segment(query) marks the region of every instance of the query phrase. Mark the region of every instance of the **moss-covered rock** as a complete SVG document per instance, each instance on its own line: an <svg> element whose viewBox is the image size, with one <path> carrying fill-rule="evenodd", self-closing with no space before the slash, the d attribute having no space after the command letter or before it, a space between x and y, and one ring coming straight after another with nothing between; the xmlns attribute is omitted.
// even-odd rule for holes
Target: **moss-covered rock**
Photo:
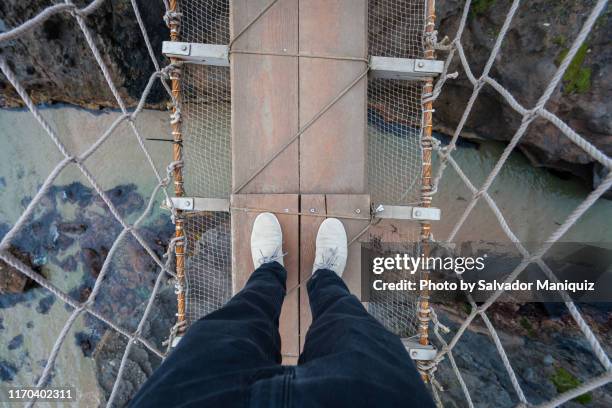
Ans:
<svg viewBox="0 0 612 408"><path fill-rule="evenodd" d="M581 385L583 383L568 371L562 367L558 367L554 372L550 379L556 388L559 393L563 393L571 390ZM592 397L590 393L586 393L574 398L574 401L578 402L582 404L587 404L592 401Z"/></svg>
<svg viewBox="0 0 612 408"><path fill-rule="evenodd" d="M584 66L586 56L589 51L588 44L583 44L578 50L568 67L563 77L564 87L564 92L569 93L583 93L588 92L591 88L591 82L592 68ZM559 55L556 61L557 65L560 65L565 58L569 50L565 48Z"/></svg>

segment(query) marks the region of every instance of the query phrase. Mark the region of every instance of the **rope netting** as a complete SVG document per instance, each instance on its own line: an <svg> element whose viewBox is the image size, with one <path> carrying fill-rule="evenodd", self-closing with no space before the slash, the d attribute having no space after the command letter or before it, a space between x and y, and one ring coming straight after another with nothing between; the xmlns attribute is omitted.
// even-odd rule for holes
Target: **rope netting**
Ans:
<svg viewBox="0 0 612 408"><path fill-rule="evenodd" d="M139 228L151 213L156 202L161 198L168 198L167 188L173 172L180 163L175 162L169 163L166 176L159 173L147 148L135 120L142 111L154 84L159 80L175 105L176 101L167 82L170 73L175 67L171 65L161 68L156 58L135 0L131 2L136 18L155 69L142 93L137 107L129 110L112 79L109 67L105 63L86 21L105 1L95 0L85 7L79 8L68 0L64 3L47 7L33 18L16 27L0 33L0 45L4 45L30 32L58 13L67 14L75 19L93 55L122 113L112 124L92 145L80 152L69 151L52 124L44 117L16 76L8 61L0 54L0 70L12 85L32 115L56 146L63 158L52 170L20 216L0 242L0 259L52 293L72 309L70 316L63 325L35 385L42 388L50 381L57 358L73 325L81 315L88 314L128 339L107 406L112 406L118 393L119 386L133 346L138 343L162 359L167 352L161 350L151 341L142 336L143 329L152 309L155 299L167 277L174 277L173 263L175 247L183 242L181 237L171 240L163 257L159 257L139 232ZM45 196L63 171L70 167L76 167L97 193L114 219L121 225L122 229L110 248L88 297L83 301L77 300L11 254L9 248L13 239L31 222L38 207L42 205ZM88 168L86 160L104 145L118 127L123 123L127 124L151 168L156 185L144 210L134 223L130 224L121 215L109 196L100 185L92 169ZM154 284L135 330L129 330L115 323L113 316L106 316L96 309L95 300L103 289L102 283L110 270L112 261L129 236L137 241L159 268ZM27 404L33 406L35 399ZM176 215L174 208L169 209Z"/></svg>
<svg viewBox="0 0 612 408"><path fill-rule="evenodd" d="M420 202L420 180L422 168L421 136L422 126L422 82L387 79L370 79L368 86L368 119L369 147L368 156L369 186L372 202L399 205ZM369 54L373 56L420 59L424 57L425 1L421 0L375 0L368 3L368 40Z"/></svg>
<svg viewBox="0 0 612 408"><path fill-rule="evenodd" d="M571 213L567 218L544 242L536 251L528 252L511 229L500 208L488 191L531 123L538 118L549 121L564 135L607 169L612 169L612 159L579 135L559 118L545 107L579 49L584 44L598 17L608 4L606 0L597 1L581 28L571 47L560 62L557 69L534 107L524 107L496 80L489 75L492 67L497 59L504 41L521 2L514 0L511 4L482 73L477 77L471 68L461 41L472 4L467 0L455 36L449 45L436 43L436 48L449 51L443 72L430 95L424 95L425 100L435 100L443 90L445 82L458 74L448 74L449 65L458 57L460 65L473 87L473 91L449 144L445 148L438 143L433 143L440 159L433 183L434 194L449 164L453 168L472 194L467 206L453 227L445 242L452 242L479 201L483 199L494 214L507 238L515 245L523 259L506 278L504 282L513 282L531 264L537 264L549 279L557 281L555 274L542 258L546 253L612 185L612 171ZM476 187L453 158L458 139L481 91L487 85L497 92L522 118L521 123L492 170L480 187ZM429 371L432 378L438 365L444 358L448 358L469 406L474 406L471 396L453 355L453 350L475 318L480 317L490 334L506 370L520 405L530 405L497 332L487 314L487 310L505 292L500 288L486 301L478 306L469 295L471 311L449 341L439 332L448 330L439 323L433 311L434 334L443 346L431 364L422 368ZM596 359L604 369L603 373L582 383L577 387L564 392L549 401L536 405L540 407L552 407L560 405L612 381L612 366L608 355L575 304L567 293L562 291L561 295L570 314L585 337ZM434 382L432 389L440 404L438 390ZM431 40L435 41L435 31Z"/></svg>
<svg viewBox="0 0 612 408"><path fill-rule="evenodd" d="M420 205L423 167L422 137L423 133L423 81L411 81L381 78L370 78L368 82L368 172L369 189L373 205ZM426 45L424 41L426 2L422 0L375 0L368 3L368 46L370 56L419 59L424 58ZM386 328L402 337L413 337L417 330L418 295L414 292L404 291L373 292L368 304L368 309ZM411 242L402 248L403 252L419 256L422 250L419 238L420 225L417 221L400 225L403 235L411 237ZM393 281L411 280L416 278L404 270L391 272Z"/></svg>
<svg viewBox="0 0 612 408"><path fill-rule="evenodd" d="M182 71L181 86L183 145L183 172L185 183L185 196L229 199L231 190L231 92L229 67L210 66L194 64L185 64ZM222 306L231 297L231 227L229 214L221 212L188 213L185 217L186 251L185 269L186 281L186 321L192 322ZM229 0L186 0L178 3L181 16L180 40L185 42L211 44L228 44L230 39L229 26Z"/></svg>
<svg viewBox="0 0 612 408"><path fill-rule="evenodd" d="M182 214L171 207L173 217L184 223L184 232L170 242L163 258L158 257L138 231L159 197L168 198L166 187L179 170L184 169L185 191L188 196L229 198L231 185L230 104L229 69L175 63L161 68L152 48L135 0L132 6L155 68L136 108L130 111L119 94L85 20L103 4L104 0L96 0L80 9L69 1L49 7L21 25L0 34L0 46L31 31L58 13L70 14L75 19L121 111L121 116L84 152L69 152L52 125L43 116L15 75L8 62L0 54L0 69L15 89L31 113L64 157L53 169L25 210L0 242L0 258L55 295L73 309L55 342L36 386L47 385L60 350L79 315L89 314L128 339L107 406L113 406L132 347L138 342L161 359L167 354L141 335L156 296L167 276L177 278L172 269L175 249L185 248L185 288L178 286L178 292L187 291L185 318L189 322L221 306L231 295L230 217L228 213L211 212ZM515 244L524 259L505 280L510 283L530 264L535 263L554 281L555 276L542 257L612 185L612 173L579 205L537 251L529 252L520 244L488 190L531 123L537 118L545 119L607 169L612 169L612 160L544 107L606 5L606 0L597 2L538 102L532 107L524 107L489 74L520 3L513 0L482 74L477 77L470 67L461 42L471 5L471 0L466 2L457 32L449 46L436 43L435 32L428 31L426 1L371 1L370 6L370 55L427 59L426 50L435 46L448 52L443 73L431 91L421 82L410 83L393 80L373 80L369 85L369 171L372 202L390 204L421 204L434 194L448 166L454 169L473 195L445 241L452 242L481 198L493 212L507 237ZM32 218L37 206L62 171L70 166L76 167L89 182L122 228L109 251L89 297L84 301L78 301L23 263L8 251L10 243ZM156 186L146 208L133 224L126 223L85 162L102 145L121 123L127 123L151 167ZM522 118L521 124L483 185L477 188L453 158L458 139L483 86L491 86ZM129 235L139 243L160 269L136 330L127 330L96 310L94 303L115 254ZM487 309L503 294L500 289L481 305L471 301L472 311L449 340L440 332L445 330L427 303L418 303L415 297L393 301L387 311L372 311L397 332L420 323L423 306L432 319L433 333L442 345L434 361L419 366L432 381L434 394L440 402L435 374L438 363L447 359L457 377L469 406L475 406L453 355L453 349L477 316L483 320L500 355L521 405L529 403L496 331L487 315ZM440 159L430 192L424 190L423 167L431 162L425 160L428 140L426 116L432 112L428 107L442 92L445 82L454 76L447 71L456 57L473 87L473 92L448 147L431 141ZM143 109L153 84L159 80L174 104L173 123L183 123L184 138L177 141L184 150L183 160L170 161L166 175L159 174L134 120ZM250 25L229 40L229 1L185 0L177 8L165 1L169 26L181 24L181 41L231 45ZM562 293L567 307L605 372L539 406L556 406L612 381L612 365L607 354L576 306L566 293ZM367 69L307 123L271 161L367 74ZM424 235L420 225L415 224L415 246ZM273 0L254 21L275 4Z"/></svg>

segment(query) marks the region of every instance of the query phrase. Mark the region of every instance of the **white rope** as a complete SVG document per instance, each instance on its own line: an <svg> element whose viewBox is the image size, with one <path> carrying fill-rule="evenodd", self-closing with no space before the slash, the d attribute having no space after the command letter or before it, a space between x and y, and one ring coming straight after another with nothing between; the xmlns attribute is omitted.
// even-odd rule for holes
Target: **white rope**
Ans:
<svg viewBox="0 0 612 408"><path fill-rule="evenodd" d="M159 357L166 355L141 336L143 327L152 309L152 305L166 275L175 276L171 269L175 246L180 244L176 238L171 241L162 261L138 233L137 228L152 210L156 197L161 190L171 207L173 218L176 214L166 190L173 170L183 162L170 162L165 179L161 177L135 123L136 117L143 110L154 83L158 78L174 104L176 111L173 122L181 119L179 102L175 99L167 82L170 71L178 69L178 64L160 68L135 0L131 0L132 7L155 71L150 77L134 111L129 112L117 88L112 80L112 76L84 19L99 8L105 0L93 0L87 7L79 9L69 0L63 3L48 7L31 19L18 26L0 34L0 43L16 39L39 26L56 14L69 13L74 16L97 63L122 113L94 143L79 155L72 155L61 141L53 127L45 120L2 56L0 56L0 68L32 114L54 143L64 158L55 166L22 214L0 242L0 258L49 291L74 309L57 338L38 382L39 387L48 381L64 341L77 318L84 312L93 316L127 338L128 343L124 352L107 406L113 405L133 344L138 341ZM456 53L473 91L449 144L444 150L434 143L441 158L430 195L434 195L448 163L473 194L470 202L451 231L449 241L455 237L480 198L485 200L505 233L523 255L523 259L506 281L514 280L530 263L536 262L551 279L556 279L553 272L542 259L547 250L568 231L602 194L612 187L612 175L608 176L570 215L566 220L535 253L531 254L524 248L510 228L498 206L488 193L490 187L533 120L540 117L553 124L569 139L606 168L612 169L612 159L572 129L554 114L545 109L546 103L561 81L566 70L591 30L596 20L607 4L606 0L598 1L537 103L530 110L524 107L489 74L520 4L519 0L513 1L481 75L477 78L472 71L461 43L472 1L467 0L453 42L437 42L437 31L424 38L436 48L449 51L442 73L431 94L423 95L423 103L437 100L448 79L456 78L456 73L447 72ZM33 215L35 209L61 172L70 164L75 164L91 184L123 228L110 249L88 299L81 304L7 252L10 243ZM133 225L127 224L83 162L100 147L123 121L127 121L158 182L144 210ZM451 156L482 88L488 84L517 112L523 117L521 124L481 188L476 188ZM128 234L134 237L160 268L154 286L136 330L130 333L93 309L94 302L118 248ZM427 367L433 381L437 364L447 356L469 405L473 407L472 399L453 356L452 350L469 325L478 314L483 318L522 406L528 403L499 338L486 313L487 309L504 291L496 291L480 308L471 300L472 310L448 344L439 331L445 329L431 309L434 333L443 346L431 366ZM612 381L612 368L609 357L567 293L561 292L568 309L606 372L540 406L545 407L556 406ZM230 41L231 46L278 1L273 0ZM165 21L179 24L180 13L170 13L168 1L164 0L166 8ZM366 75L367 70L327 105L328 109ZM313 117L312 123L326 112L325 108ZM435 384L433 390L437 403L441 403ZM367 231L368 225L351 243Z"/></svg>
<svg viewBox="0 0 612 408"><path fill-rule="evenodd" d="M101 4L106 0L95 0L86 7L80 10L72 4L57 4L46 8L33 18L14 28L6 32L0 34L0 43L18 38L22 35L44 23L47 20L54 15L65 12L72 12L83 16L87 16L92 13L101 6Z"/></svg>
<svg viewBox="0 0 612 408"><path fill-rule="evenodd" d="M449 145L442 150L437 142L433 144L441 159L434 181L433 191L437 191L441 179L448 162L452 166L466 186L472 193L472 198L454 226L448 238L449 242L453 240L480 198L483 198L494 214L502 229L524 257L505 282L512 282L531 262L536 262L551 279L556 279L553 272L542 259L547 250L564 235L589 208L607 191L612 187L612 175L607 176L604 180L568 217L564 222L535 253L531 254L523 247L518 238L510 228L498 206L488 193L489 188L532 121L538 117L547 120L555 126L566 136L593 158L607 168L612 170L612 159L577 133L555 115L544 108L548 100L560 82L567 68L590 32L596 20L607 4L607 0L599 0L591 12L559 67L536 104L532 109L527 109L517 102L512 94L492 78L488 74L499 52L502 42L520 2L514 1L507 15L482 74L478 79L473 75L462 46L461 41L470 4L468 0L455 38L452 43L443 72L431 95L424 95L427 101L437 99L448 77L447 71L456 51L459 56L459 60L466 75L473 87L473 92L466 106ZM486 83L499 93L510 106L523 117L521 125L514 135L498 161L480 188L476 188L451 156L456 144L480 91ZM492 337L493 341L520 401L520 406L527 406L528 402L493 325L486 314L486 310L504 291L498 290L483 304L479 307L469 298L473 309L448 344L437 331L440 324L436 319L432 319L436 336L443 346L434 360L436 365L448 354L453 371L458 379L469 406L473 405L467 388L452 355L452 350L467 328L477 315L481 316ZM540 406L545 407L557 406L593 389L605 385L611 381L612 368L609 357L567 293L560 291L571 315L586 338L594 353L605 369L607 373L591 380Z"/></svg>
<svg viewBox="0 0 612 408"><path fill-rule="evenodd" d="M152 309L153 303L161 285L162 279L164 276L164 272L162 269L158 274L152 291L149 297L146 307L135 332L134 333L135 336L141 336L144 325ZM109 399L106 406L111 408L116 397L120 384L132 347L137 341L128 341L127 347L124 351L114 384ZM168 247L166 264L165 267L169 269L172 257L169 255L173 253L176 242L182 239L182 237L172 239Z"/></svg>
<svg viewBox="0 0 612 408"><path fill-rule="evenodd" d="M12 85L34 117L51 139L64 157L52 170L25 210L0 242L0 258L43 287L74 309L56 340L37 384L42 387L49 379L62 346L71 328L78 317L85 311L127 338L128 342L108 404L110 406L114 400L132 345L138 341L159 357L164 357L163 353L147 340L142 337L142 331L162 282L166 275L176 276L171 270L176 240L172 240L164 256L166 260L163 264L156 254L138 233L137 227L150 215L160 189L168 199L166 188L171 174L162 179L154 163L134 122L137 116L143 109L156 79L159 79L174 103L176 102L166 81L168 71L177 67L171 65L160 69L135 1L132 1L134 12L156 71L150 77L135 110L130 114L117 89L112 81L111 74L102 57L83 18L92 13L102 4L104 0L96 0L84 9L79 9L68 0L63 4L55 5L47 8L32 19L19 26L0 35L0 43L14 39L35 28L55 14L67 12L75 17L112 93L121 109L122 113L96 141L78 156L72 155L64 145L51 125L45 120L4 58L0 55L0 69ZM83 303L78 302L9 253L8 248L16 235L32 217L35 209L59 175L68 165L74 163L105 203L113 216L122 225L122 230L113 243L87 300ZM101 146L102 146L118 126L127 120L158 182L148 201L146 208L132 225L127 224L89 170L82 163ZM101 289L101 285L110 268L111 260L128 233L132 235L160 268L156 281L136 330L132 333L118 326L109 319L93 309L94 302ZM173 215L175 210L171 201L167 200L170 204ZM34 399L29 402L28 407L36 403Z"/></svg>
<svg viewBox="0 0 612 408"><path fill-rule="evenodd" d="M558 407L567 402L581 395L612 382L612 372L608 372L584 383L579 386L561 394L549 401L535 406L534 408L551 408Z"/></svg>

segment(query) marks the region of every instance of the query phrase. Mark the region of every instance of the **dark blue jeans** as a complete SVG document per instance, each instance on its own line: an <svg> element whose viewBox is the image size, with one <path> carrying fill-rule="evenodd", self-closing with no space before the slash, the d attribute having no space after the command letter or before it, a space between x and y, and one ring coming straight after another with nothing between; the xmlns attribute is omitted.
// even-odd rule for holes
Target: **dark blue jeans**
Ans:
<svg viewBox="0 0 612 408"><path fill-rule="evenodd" d="M176 348L142 387L131 402L132 407L406 407L434 407L433 402L400 339L387 330L368 313L357 298L350 294L342 279L331 270L318 270L307 284L313 320L305 340L305 345L297 366L282 366L278 328L280 311L285 294L286 271L277 261L263 265L254 272L243 289L223 307L193 324Z"/></svg>

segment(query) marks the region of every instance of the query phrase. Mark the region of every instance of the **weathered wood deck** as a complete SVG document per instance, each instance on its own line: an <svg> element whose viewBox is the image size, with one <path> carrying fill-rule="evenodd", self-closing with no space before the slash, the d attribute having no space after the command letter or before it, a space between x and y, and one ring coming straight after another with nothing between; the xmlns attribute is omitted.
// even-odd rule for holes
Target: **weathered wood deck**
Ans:
<svg viewBox="0 0 612 408"><path fill-rule="evenodd" d="M265 52L272 55L233 53L231 59L232 87L232 112L233 186L235 190L247 180L324 107L363 72L366 63L359 60L367 55L367 0L280 0L236 41L232 49ZM249 183L232 197L233 207L264 209L277 212L283 229L288 277L287 287L291 288L310 277L314 255L314 241L318 227L324 218L297 214L337 214L368 217L370 204L367 192L366 151L367 115L367 80L364 76L359 82ZM295 364L311 320L306 289L305 285L289 294L285 300L280 326L284 364ZM232 225L233 280L235 292L242 288L253 268L250 253L250 235L252 223L257 213L234 211ZM234 33L238 32L268 4L268 0L233 0L231 8L231 26ZM355 294L360 291L359 246L354 244L349 250L349 261L343 278ZM367 226L368 220L343 220L349 239ZM296 57L297 54L352 57L357 60Z"/></svg>

